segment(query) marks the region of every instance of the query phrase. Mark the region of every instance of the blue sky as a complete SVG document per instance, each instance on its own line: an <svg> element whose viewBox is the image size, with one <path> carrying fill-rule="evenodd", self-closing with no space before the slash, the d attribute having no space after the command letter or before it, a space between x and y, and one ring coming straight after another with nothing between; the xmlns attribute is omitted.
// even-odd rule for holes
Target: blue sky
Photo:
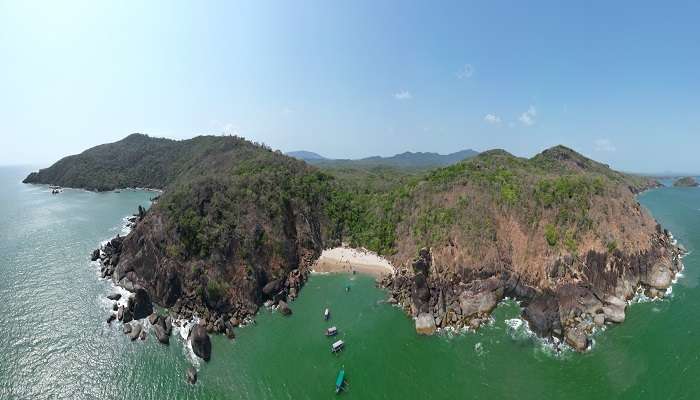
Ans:
<svg viewBox="0 0 700 400"><path fill-rule="evenodd" d="M47 164L97 144L117 140L134 131L179 139L201 134L235 133L285 151L306 149L331 157L361 157L411 151L453 152L467 147L482 150L500 147L520 156L530 156L551 145L564 144L619 169L644 172L680 171L700 172L696 148L700 142L700 6L690 2L553 2L492 1L476 3L364 1L272 2L8 2L0 1L0 164Z"/></svg>

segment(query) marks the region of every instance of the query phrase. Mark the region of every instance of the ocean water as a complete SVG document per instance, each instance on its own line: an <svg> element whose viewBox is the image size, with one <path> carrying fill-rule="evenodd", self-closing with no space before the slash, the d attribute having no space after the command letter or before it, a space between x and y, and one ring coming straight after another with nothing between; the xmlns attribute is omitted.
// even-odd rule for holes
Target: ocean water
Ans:
<svg viewBox="0 0 700 400"><path fill-rule="evenodd" d="M669 299L631 305L624 324L608 327L597 335L592 350L582 355L567 351L558 355L529 334L514 302L505 302L495 312L492 324L475 333L447 333L425 338L415 334L412 321L398 309L383 302L387 294L376 287L372 278L356 275L313 275L292 307L294 313L289 319L269 310L261 310L254 325L237 330L234 341L214 336L212 361L197 363L180 338L173 337L169 346L160 345L152 335L144 342L130 342L117 326L104 323L111 305L104 297L114 290L109 282L99 279L99 268L88 260L91 249L121 231L124 219L140 205L146 206L153 193L128 191L98 194L70 189L53 197L46 187L20 184L28 168L0 168L0 395L1 399L335 399L334 384L339 367L345 366L348 389L339 397L361 399L593 399L700 399L700 279L698 255L693 251L700 246L700 189L664 188L643 193L639 199L691 253L684 259L686 268ZM331 340L322 334L327 326L336 324L347 348L336 356L329 351ZM199 382L193 386L185 382L185 370L194 363L199 371ZM325 307L332 309L331 322L323 321L322 314Z"/></svg>

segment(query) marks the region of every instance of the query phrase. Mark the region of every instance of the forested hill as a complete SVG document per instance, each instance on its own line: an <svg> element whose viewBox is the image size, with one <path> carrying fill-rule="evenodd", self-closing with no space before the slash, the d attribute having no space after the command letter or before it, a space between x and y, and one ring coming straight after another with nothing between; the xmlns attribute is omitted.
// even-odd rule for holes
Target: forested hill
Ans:
<svg viewBox="0 0 700 400"><path fill-rule="evenodd" d="M432 152L406 152L388 157L375 156L359 159L330 159L319 156L315 153L303 152L293 152L287 154L323 168L362 168L385 167L397 168L411 170L423 170L427 169L447 166L475 156L479 153L471 149L467 149L445 155Z"/></svg>
<svg viewBox="0 0 700 400"><path fill-rule="evenodd" d="M382 166L365 168L317 167L238 137L201 137L179 141L131 135L119 142L95 147L28 176L25 182L104 190L122 187L159 187L166 190L123 243L113 276L119 285L145 287L158 303L192 310L202 306L217 314L247 316L254 312L268 294L264 287L296 293L306 272L323 248L343 242L373 250L388 257L406 279L391 284L397 298L414 314L439 301L429 293L442 293L443 302L456 302L462 284L500 287L499 296L512 289L510 278L517 277L518 291L511 296L526 298L529 293L548 293L547 301L565 301L572 292L625 297L649 279L647 266L654 266L656 272L667 277L675 253L656 221L636 202L635 193L658 184L654 181L614 171L563 146L553 147L529 159L516 157L502 150L492 150L448 166L423 172ZM421 248L433 275L413 281L410 264ZM552 326L530 319L540 334L551 334ZM473 316L460 314L446 323L453 325L466 324ZM430 318L442 324L443 316L436 308ZM547 308L547 313L558 313L559 308ZM560 317L547 314L546 322Z"/></svg>

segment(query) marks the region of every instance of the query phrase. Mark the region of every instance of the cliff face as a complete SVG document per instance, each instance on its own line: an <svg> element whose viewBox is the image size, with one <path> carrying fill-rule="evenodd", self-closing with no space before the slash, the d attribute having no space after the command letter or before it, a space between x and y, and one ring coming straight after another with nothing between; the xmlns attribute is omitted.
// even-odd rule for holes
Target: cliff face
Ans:
<svg viewBox="0 0 700 400"><path fill-rule="evenodd" d="M563 147L556 147L528 160L516 158L502 151L488 152L456 166L435 171L416 184L411 192L396 206L405 208L404 216L397 225L395 253L391 257L395 264L401 266L396 276L384 282L409 313L425 321L424 313L433 317L436 326L479 326L500 300L507 296L524 301L524 316L539 335L560 337L577 349L585 349L592 328L607 321L622 322L626 303L640 285L651 296L662 296L680 267L677 250L667 235L635 198L634 194L657 183L618 173ZM420 247L429 247L416 259L412 258Z"/></svg>

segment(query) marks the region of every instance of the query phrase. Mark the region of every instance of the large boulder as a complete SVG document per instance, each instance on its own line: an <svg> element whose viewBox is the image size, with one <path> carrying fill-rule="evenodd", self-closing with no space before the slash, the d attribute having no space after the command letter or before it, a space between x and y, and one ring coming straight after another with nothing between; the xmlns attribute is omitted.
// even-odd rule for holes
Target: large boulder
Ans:
<svg viewBox="0 0 700 400"><path fill-rule="evenodd" d="M137 322L132 325L131 333L130 331L129 336L132 341L133 341L139 338L142 330L142 327L140 323Z"/></svg>
<svg viewBox="0 0 700 400"><path fill-rule="evenodd" d="M133 319L142 319L147 317L153 313L153 308L152 303L147 291L142 288L138 288L135 293L130 299L129 304L129 308L133 314Z"/></svg>
<svg viewBox="0 0 700 400"><path fill-rule="evenodd" d="M576 350L581 352L586 350L588 346L589 341L587 336L581 327L577 326L577 327L566 330L565 337L567 343Z"/></svg>
<svg viewBox="0 0 700 400"><path fill-rule="evenodd" d="M193 384L195 384L197 381L197 372L195 368L191 366L192 367L189 367L186 373L188 383Z"/></svg>
<svg viewBox="0 0 700 400"><path fill-rule="evenodd" d="M117 293L114 293L109 295L108 294L107 299L114 301L118 301L121 297L121 294Z"/></svg>
<svg viewBox="0 0 700 400"><path fill-rule="evenodd" d="M549 337L553 334L561 336L562 330L559 309L559 305L556 299L550 294L539 294L523 309L523 316L529 323L531 329L540 336L545 337Z"/></svg>
<svg viewBox="0 0 700 400"><path fill-rule="evenodd" d="M163 326L159 324L155 324L157 325L153 325L153 331L155 335L159 342L165 344L169 344L169 336Z"/></svg>
<svg viewBox="0 0 700 400"><path fill-rule="evenodd" d="M210 338L206 330L206 327L200 324L195 325L190 332L189 339L194 353L199 357L205 360L205 361L209 361L211 356L211 343Z"/></svg>
<svg viewBox="0 0 700 400"><path fill-rule="evenodd" d="M673 273L671 269L671 266L664 263L657 263L652 266L652 268L647 272L646 276L642 276L641 282L653 288L664 290L671 286L673 278Z"/></svg>
<svg viewBox="0 0 700 400"><path fill-rule="evenodd" d="M421 313L416 317L415 322L416 330L418 334L427 335L432 335L436 331L436 327L435 320L431 314L427 313Z"/></svg>
<svg viewBox="0 0 700 400"><path fill-rule="evenodd" d="M627 305L625 301L617 297L613 296L607 296L605 299L605 304L603 307L603 312L605 316L605 320L610 322L619 323L624 322L625 318L625 310Z"/></svg>
<svg viewBox="0 0 700 400"><path fill-rule="evenodd" d="M459 297L459 301L461 312L464 317L468 317L480 314L490 314L492 310L496 307L499 301L503 298L504 288L499 283L497 279L493 278L482 282L474 282L471 288L462 292Z"/></svg>
<svg viewBox="0 0 700 400"><path fill-rule="evenodd" d="M284 301L280 300L278 303L278 310L282 315L287 316L291 315L292 314L292 310L289 308L288 304Z"/></svg>
<svg viewBox="0 0 700 400"><path fill-rule="evenodd" d="M282 287L283 281L282 279L276 279L269 282L264 286L262 290L263 294L269 297L271 297L276 294L280 291Z"/></svg>

